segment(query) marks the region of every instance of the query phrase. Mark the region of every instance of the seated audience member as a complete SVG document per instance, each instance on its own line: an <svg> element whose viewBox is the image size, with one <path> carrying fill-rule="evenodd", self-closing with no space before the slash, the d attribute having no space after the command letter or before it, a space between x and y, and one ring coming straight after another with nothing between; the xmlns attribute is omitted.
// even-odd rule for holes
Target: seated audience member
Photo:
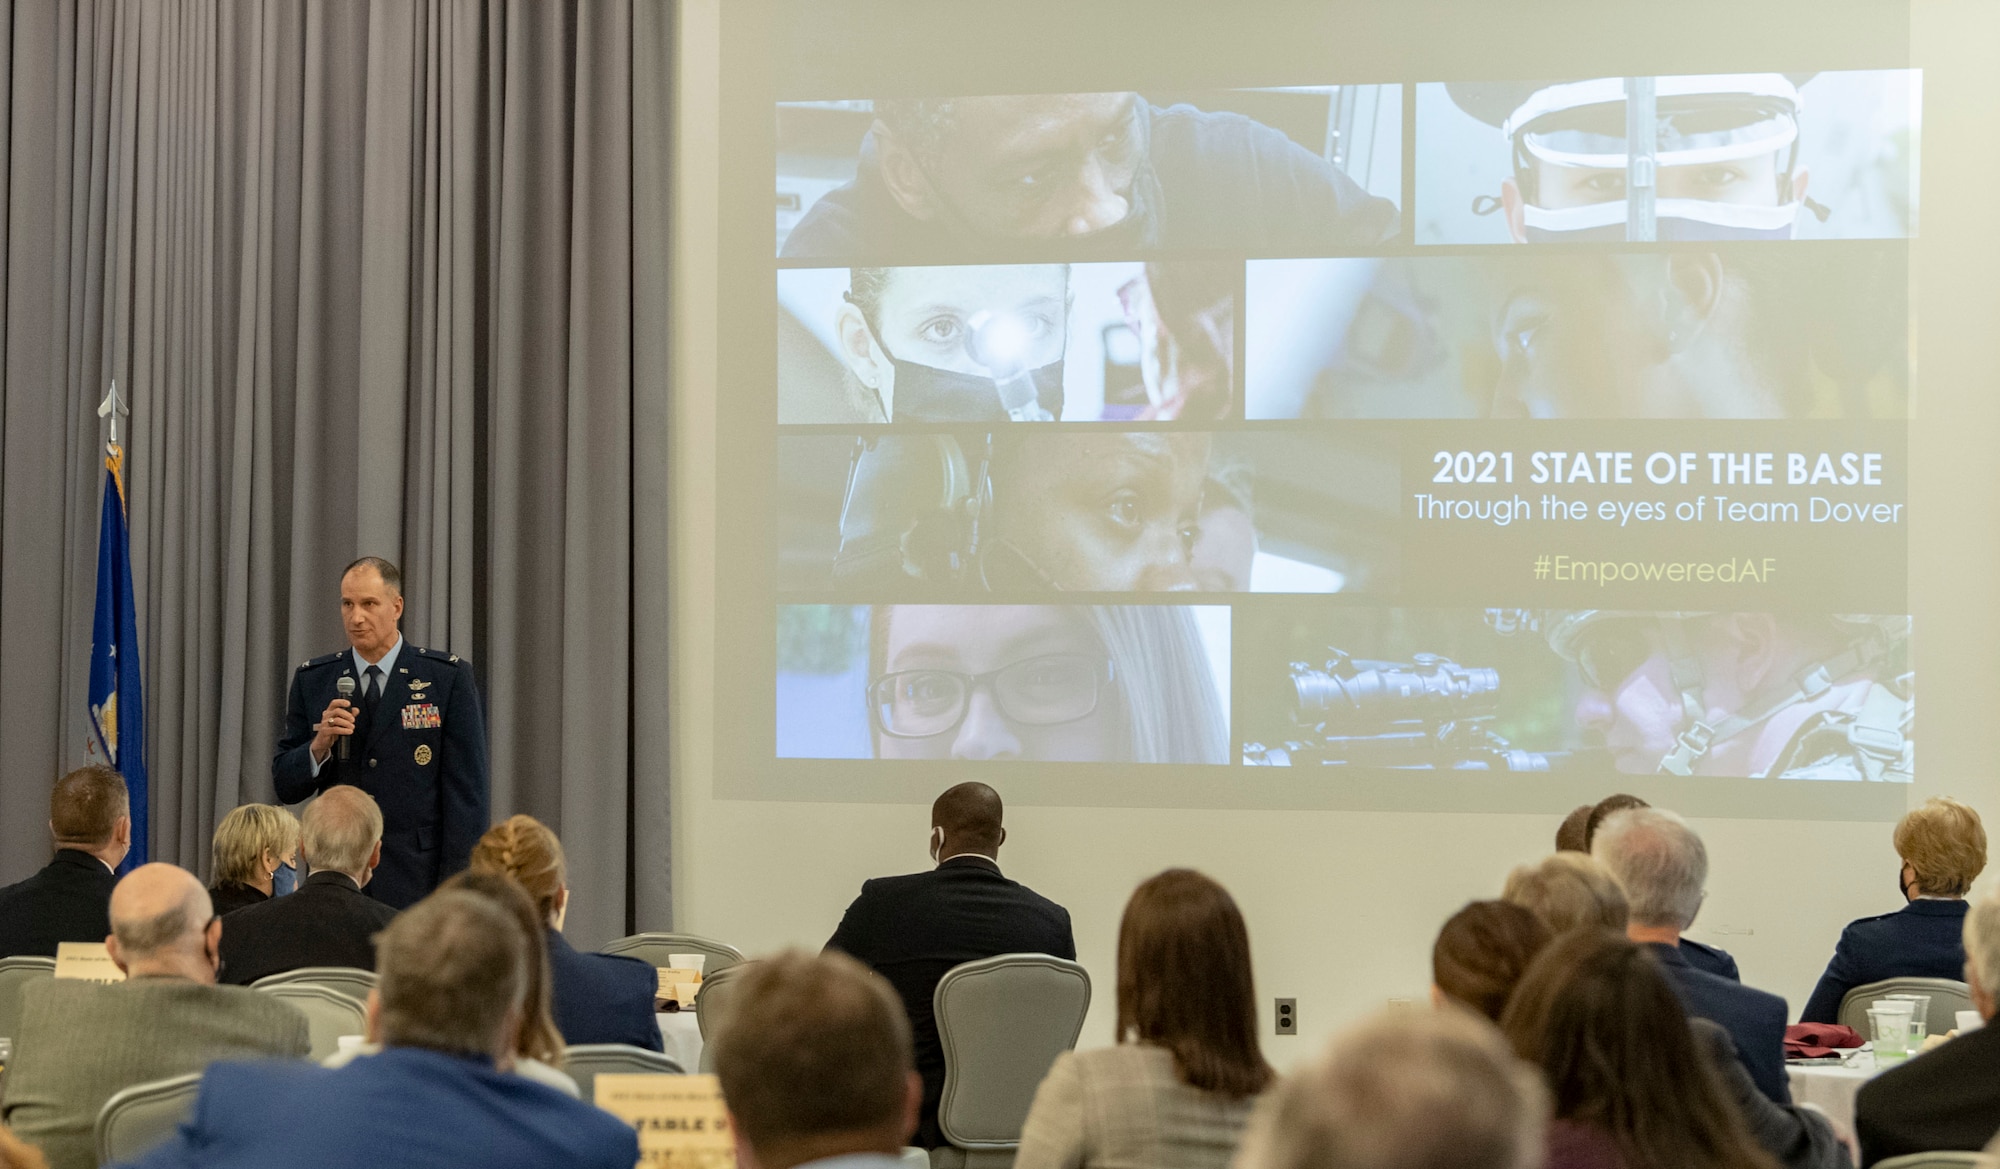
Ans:
<svg viewBox="0 0 2000 1169"><path fill-rule="evenodd" d="M0 1125L0 1169L48 1169L47 1162L36 1149L17 1138L5 1125Z"/></svg>
<svg viewBox="0 0 2000 1169"><path fill-rule="evenodd" d="M356 787L340 785L328 789L307 807L301 821L303 855L312 872L292 895L243 908L232 915L223 942L223 981L243 986L270 975L304 967L375 968L374 936L394 918L396 910L361 893L381 859L382 814L374 799Z"/></svg>
<svg viewBox="0 0 2000 1169"><path fill-rule="evenodd" d="M495 1169L564 1166L630 1169L639 1160L636 1132L623 1121L544 1085L510 1073L518 1030L527 1019L529 970L536 941L511 914L473 891L441 889L399 915L383 933L378 953L380 982L368 1001L368 1038L383 1050L334 1070L313 1065L219 1064L207 1071L191 1113L172 1139L137 1162L147 1168L262 1169L269 1166L421 1166Z"/></svg>
<svg viewBox="0 0 2000 1169"><path fill-rule="evenodd" d="M1472 901L1446 921L1434 945L1432 1000L1437 1007L1453 1001L1497 1022L1515 985L1531 962L1551 940L1551 931L1531 910L1504 901Z"/></svg>
<svg viewBox="0 0 2000 1169"><path fill-rule="evenodd" d="M21 990L22 1022L6 1072L4 1119L20 1137L38 1146L55 1169L95 1169L94 1121L108 1097L131 1085L201 1070L214 1060L266 1056L304 1057L309 1049L308 1022L300 1010L276 998L241 988L215 986L218 940L223 928L197 878L173 865L142 865L118 883L110 903L111 933L105 944L128 981L110 984L64 979L32 982Z"/></svg>
<svg viewBox="0 0 2000 1169"><path fill-rule="evenodd" d="M572 1097L581 1096L576 1082L561 1069L565 1060L565 1045L550 1011L549 970L545 951L530 954L522 1021L516 1033L511 1072L559 1090ZM539 937L544 928L529 897L512 878L498 873L462 870L441 884L440 889L459 889L485 898L515 918L527 936ZM357 1046L345 1048L320 1062L327 1068L343 1067L357 1058L381 1052L380 1044L365 1042Z"/></svg>
<svg viewBox="0 0 2000 1169"><path fill-rule="evenodd" d="M1218 883L1194 871L1174 868L1142 883L1129 900L1120 925L1117 956L1117 1046L1059 1055L1040 1085L1023 1127L1015 1169L1088 1169L1145 1165L1151 1169L1222 1169L1230 1163L1255 1100L1275 1077L1258 1045L1255 991L1246 925L1234 901Z"/></svg>
<svg viewBox="0 0 2000 1169"><path fill-rule="evenodd" d="M627 957L578 952L567 943L561 932L569 901L563 850L555 834L534 818L519 814L489 829L471 850L470 868L511 877L531 898L545 938L554 1021L567 1044L619 1043L661 1052L664 1046L654 1008L658 987L658 973L649 963Z"/></svg>
<svg viewBox="0 0 2000 1169"><path fill-rule="evenodd" d="M218 916L289 893L296 887L296 864L301 832L298 820L286 809L278 805L246 804L229 811L213 836L213 880L209 892Z"/></svg>
<svg viewBox="0 0 2000 1169"><path fill-rule="evenodd" d="M1577 807L1563 819L1558 828L1555 840L1556 852L1588 853L1587 824L1595 806L1586 804Z"/></svg>
<svg viewBox="0 0 2000 1169"><path fill-rule="evenodd" d="M794 951L756 962L734 981L730 1001L716 1025L714 1065L729 1111L740 1169L786 1169L836 1165L841 1169L895 1169L914 1126L924 1087L914 1068L908 1019L891 985L850 957L834 952L811 955Z"/></svg>
<svg viewBox="0 0 2000 1169"><path fill-rule="evenodd" d="M1624 890L1631 910L1626 934L1633 941L1647 944L1661 963L1690 1015L1711 1020L1725 1028L1759 1088L1775 1103L1790 1104L1790 1093L1783 1061L1783 1039L1788 1010L1783 998L1694 967L1679 944L1681 932L1691 925L1704 899L1708 864L1704 844L1678 815L1650 807L1615 812L1599 829L1592 852L1608 868Z"/></svg>
<svg viewBox="0 0 2000 1169"><path fill-rule="evenodd" d="M1560 851L1532 865L1520 865L1511 871L1503 887L1502 900L1525 908L1537 916L1553 936L1584 927L1611 929L1623 933L1627 926L1629 908L1623 889L1603 864L1586 854Z"/></svg>
<svg viewBox="0 0 2000 1169"><path fill-rule="evenodd" d="M1856 1129L1865 1165L1914 1152L1982 1149L2000 1130L2000 1024L1995 1024L1996 994L2000 994L2000 896L1987 896L1969 910L1964 919L1963 942L1967 960L1964 972L1975 1008L1987 1025L1959 1036L1872 1079L1861 1088L1856 1104Z"/></svg>
<svg viewBox="0 0 2000 1169"><path fill-rule="evenodd" d="M1555 940L1533 964L1514 993L1501 1024L1519 1056L1540 1068L1555 1101L1549 1131L1547 1169L1775 1169L1776 1163L1754 1140L1695 1040L1669 981L1644 947L1604 930L1577 930Z"/></svg>
<svg viewBox="0 0 2000 1169"><path fill-rule="evenodd" d="M1492 1025L1466 1012L1451 1010L1418 1015L1381 1014L1336 1038L1324 1057L1281 1080L1256 1112L1235 1165L1237 1169L1541 1169L1545 1133L1550 1108L1547 1093L1533 1069L1518 1060Z"/></svg>
<svg viewBox="0 0 2000 1169"><path fill-rule="evenodd" d="M944 1080L944 1060L932 1009L933 993L942 975L957 964L1007 953L1036 952L1073 960L1076 953L1068 911L1002 875L996 857L1005 837L1002 802L997 792L983 783L967 782L947 790L933 804L930 850L937 867L927 872L867 880L827 946L855 957L887 978L902 1000L911 1022L916 1064L925 1085L915 1144L931 1148L944 1143L935 1118Z"/></svg>
<svg viewBox="0 0 2000 1169"><path fill-rule="evenodd" d="M1896 827L1893 840L1902 862L1898 883L1907 904L1897 912L1858 920L1845 927L1832 958L1802 1012L1802 1022L1837 1023L1842 998L1855 987L1894 977L1961 978L1966 956L1961 937L1966 915L1965 894L1987 863L1987 839L1977 812L1954 799L1933 798L1906 814Z"/></svg>
<svg viewBox="0 0 2000 1169"><path fill-rule="evenodd" d="M1739 969L1733 957L1725 951L1688 938L1681 938L1678 943L1684 957L1694 968L1735 981L1740 981ZM1584 851L1591 852L1598 832L1609 817L1620 811L1649 808L1650 804L1636 796L1620 793L1605 798L1594 806L1585 826Z"/></svg>
<svg viewBox="0 0 2000 1169"><path fill-rule="evenodd" d="M129 852L132 828L127 790L123 778L107 766L95 765L69 772L57 782L50 797L50 827L56 848L51 862L32 876L0 890L0 957L23 955L54 956L60 942L99 942L109 933L108 904L116 881L115 870Z"/></svg>

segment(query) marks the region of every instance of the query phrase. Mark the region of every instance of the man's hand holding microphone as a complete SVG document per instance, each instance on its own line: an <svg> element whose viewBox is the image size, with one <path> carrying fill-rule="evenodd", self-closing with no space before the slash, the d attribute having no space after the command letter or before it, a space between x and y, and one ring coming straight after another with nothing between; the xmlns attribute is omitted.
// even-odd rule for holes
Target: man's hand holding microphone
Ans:
<svg viewBox="0 0 2000 1169"><path fill-rule="evenodd" d="M315 726L315 736L311 745L311 754L316 763L324 764L331 753L337 752L339 758L344 761L349 757L351 737L356 727L356 708L350 700L356 689L356 683L352 676L342 675L335 683L340 696L330 702L323 713L321 721Z"/></svg>

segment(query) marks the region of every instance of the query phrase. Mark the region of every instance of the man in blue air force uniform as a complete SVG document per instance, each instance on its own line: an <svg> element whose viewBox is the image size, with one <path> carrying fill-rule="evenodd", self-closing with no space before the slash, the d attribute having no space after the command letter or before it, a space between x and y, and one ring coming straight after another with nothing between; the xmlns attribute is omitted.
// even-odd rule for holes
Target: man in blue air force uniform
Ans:
<svg viewBox="0 0 2000 1169"><path fill-rule="evenodd" d="M409 906L467 864L470 851L489 823L488 747L481 704L470 662L448 652L407 645L398 628L404 606L399 569L384 559L364 556L345 569L341 582L341 608L350 650L310 659L297 669L289 693L285 728L272 766L278 798L293 804L340 783L356 786L377 800L384 818L381 862L365 892L397 909ZM339 697L339 679L354 680L353 701ZM340 758L340 737L348 735L348 758Z"/></svg>

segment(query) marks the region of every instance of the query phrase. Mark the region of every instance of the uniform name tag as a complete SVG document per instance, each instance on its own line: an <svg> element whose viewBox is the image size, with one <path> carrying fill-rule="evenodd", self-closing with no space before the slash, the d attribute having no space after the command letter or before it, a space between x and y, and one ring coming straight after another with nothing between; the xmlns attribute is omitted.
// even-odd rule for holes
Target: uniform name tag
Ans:
<svg viewBox="0 0 2000 1169"><path fill-rule="evenodd" d="M412 704L404 707L402 711L402 725L404 730L433 729L441 727L441 717L436 704Z"/></svg>

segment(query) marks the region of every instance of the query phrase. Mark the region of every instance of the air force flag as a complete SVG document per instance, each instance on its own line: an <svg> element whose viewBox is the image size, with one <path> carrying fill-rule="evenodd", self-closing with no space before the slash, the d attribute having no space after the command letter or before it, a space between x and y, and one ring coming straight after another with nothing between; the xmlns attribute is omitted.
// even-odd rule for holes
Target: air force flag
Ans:
<svg viewBox="0 0 2000 1169"><path fill-rule="evenodd" d="M106 466L97 565L96 595L88 692L89 712L95 747L124 778L131 795L132 848L120 868L121 874L148 860L148 786L145 759L145 726L140 657L122 478L122 451L113 444Z"/></svg>

